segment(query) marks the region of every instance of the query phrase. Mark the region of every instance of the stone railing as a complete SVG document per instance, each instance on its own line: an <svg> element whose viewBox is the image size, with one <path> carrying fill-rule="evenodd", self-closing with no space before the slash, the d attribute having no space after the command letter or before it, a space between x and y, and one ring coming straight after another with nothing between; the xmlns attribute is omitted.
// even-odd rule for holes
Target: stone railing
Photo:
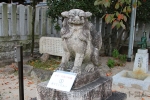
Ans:
<svg viewBox="0 0 150 100"><path fill-rule="evenodd" d="M32 26L33 10L32 6L28 6L12 4L0 3L0 60L8 59L13 58L13 49L15 45L19 45L19 44L23 45L24 51L25 52L26 52L30 51L31 43ZM47 17L46 18L46 13L47 7L45 6L37 6L36 8L35 27L34 26L35 32L35 48L39 48L38 47L39 38L42 36L50 36L51 32L51 19Z"/></svg>

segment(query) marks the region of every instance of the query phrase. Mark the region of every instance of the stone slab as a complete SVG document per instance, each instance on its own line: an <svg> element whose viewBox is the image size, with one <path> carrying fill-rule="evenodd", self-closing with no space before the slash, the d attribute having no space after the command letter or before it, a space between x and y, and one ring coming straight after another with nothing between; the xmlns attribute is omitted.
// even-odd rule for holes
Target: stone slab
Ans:
<svg viewBox="0 0 150 100"><path fill-rule="evenodd" d="M32 72L33 66L27 65L23 65L23 72L25 76L31 75L30 74L31 70Z"/></svg>
<svg viewBox="0 0 150 100"><path fill-rule="evenodd" d="M31 77L38 81L44 81L49 80L51 75L52 75L52 71L48 70L41 69L35 68L33 68L31 72Z"/></svg>
<svg viewBox="0 0 150 100"><path fill-rule="evenodd" d="M144 90L150 90L150 74L147 74L147 77L145 79L141 80L136 79L127 77L125 77L126 72L127 73L132 73L132 71L122 70L124 71L122 71L117 74L113 76L113 84L117 85L121 85L120 84L127 87L131 87Z"/></svg>
<svg viewBox="0 0 150 100"><path fill-rule="evenodd" d="M136 53L136 55L134 63L133 71L140 71L144 73L147 73L148 71L148 62L149 56L147 52L147 49L138 49L138 53Z"/></svg>
<svg viewBox="0 0 150 100"><path fill-rule="evenodd" d="M112 89L111 91L112 83L112 79L107 77L100 77L100 78L91 83L84 86L78 89L73 89L69 92L60 91L53 89L48 88L46 87L48 83L48 81L44 82L41 83L37 85L37 100L105 100L111 96L112 94Z"/></svg>
<svg viewBox="0 0 150 100"><path fill-rule="evenodd" d="M45 62L49 59L50 55L46 53L44 53L40 58L41 61L44 62Z"/></svg>
<svg viewBox="0 0 150 100"><path fill-rule="evenodd" d="M62 39L61 38L47 37L41 37L40 39L39 48L39 52L42 53L47 53L51 55L60 56L62 56L64 51L63 50L62 43Z"/></svg>

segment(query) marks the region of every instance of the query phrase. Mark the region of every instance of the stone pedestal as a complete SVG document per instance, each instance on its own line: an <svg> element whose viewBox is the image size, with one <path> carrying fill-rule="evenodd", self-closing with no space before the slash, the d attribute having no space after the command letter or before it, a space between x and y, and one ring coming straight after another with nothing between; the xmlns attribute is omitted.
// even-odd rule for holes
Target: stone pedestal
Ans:
<svg viewBox="0 0 150 100"><path fill-rule="evenodd" d="M112 94L112 89L111 91L112 83L112 79L107 77L101 77L96 80L77 89L73 89L69 92L60 91L53 89L48 88L46 87L48 83L48 81L40 83L40 85L39 83L37 87L38 95L37 100L107 100L107 98L109 98Z"/></svg>
<svg viewBox="0 0 150 100"><path fill-rule="evenodd" d="M112 78L108 77L102 77L100 74L98 69L94 69L96 70L92 72L84 72L80 75L77 75L76 79L70 92L61 91L54 89L49 88L47 87L48 81L43 82L37 85L37 100L126 100L127 97L126 94L117 92L113 93L112 92L111 87L112 89Z"/></svg>
<svg viewBox="0 0 150 100"><path fill-rule="evenodd" d="M75 80L72 88L70 92L61 91L54 89L49 88L47 87L48 81L43 82L38 84L37 87L37 100L126 100L127 97L126 94L117 92L118 93L112 93L112 78L108 77L101 76L99 71L98 68L94 68L96 69L92 72L90 72L82 71L82 74L78 75L77 76ZM83 65L82 67L84 67ZM117 99L118 98L120 99Z"/></svg>
<svg viewBox="0 0 150 100"><path fill-rule="evenodd" d="M147 54L148 50L146 49L138 49L138 53L137 51L136 56L135 58L133 71L140 71L146 73L148 72L148 52Z"/></svg>

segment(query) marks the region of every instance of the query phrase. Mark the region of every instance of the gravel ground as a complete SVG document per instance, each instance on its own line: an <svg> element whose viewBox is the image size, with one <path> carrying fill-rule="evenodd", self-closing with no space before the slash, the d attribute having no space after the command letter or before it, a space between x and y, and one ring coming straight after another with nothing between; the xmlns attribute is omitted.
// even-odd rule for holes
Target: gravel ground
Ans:
<svg viewBox="0 0 150 100"><path fill-rule="evenodd" d="M17 73L9 74L5 74L2 72L0 72L0 100L19 100L19 90L18 77ZM150 100L150 91L146 91L137 89L131 88L120 86L114 85L113 83L112 90L113 91L117 91L122 92L127 94L127 100ZM34 100L33 98L37 97L36 96L36 87L38 83L35 79L28 77L24 77L24 99L27 100ZM105 67L106 65L107 59L110 59L107 57L101 57L101 65L104 66L104 68L101 68L104 70L104 74L102 75L108 75L108 72L110 77L125 69L126 70L132 70L133 68L133 62L127 62L124 67L117 67L110 69L107 67Z"/></svg>

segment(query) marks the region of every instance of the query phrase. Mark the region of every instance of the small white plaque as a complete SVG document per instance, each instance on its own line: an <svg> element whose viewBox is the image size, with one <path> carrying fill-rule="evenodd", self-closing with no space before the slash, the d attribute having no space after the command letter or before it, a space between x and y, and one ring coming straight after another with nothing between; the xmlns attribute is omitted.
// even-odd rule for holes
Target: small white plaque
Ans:
<svg viewBox="0 0 150 100"><path fill-rule="evenodd" d="M70 91L73 84L75 80L77 74L75 73L63 71L58 71L60 70L57 71L53 73L47 86L48 87L53 89L62 90L60 91L65 91L69 92Z"/></svg>

